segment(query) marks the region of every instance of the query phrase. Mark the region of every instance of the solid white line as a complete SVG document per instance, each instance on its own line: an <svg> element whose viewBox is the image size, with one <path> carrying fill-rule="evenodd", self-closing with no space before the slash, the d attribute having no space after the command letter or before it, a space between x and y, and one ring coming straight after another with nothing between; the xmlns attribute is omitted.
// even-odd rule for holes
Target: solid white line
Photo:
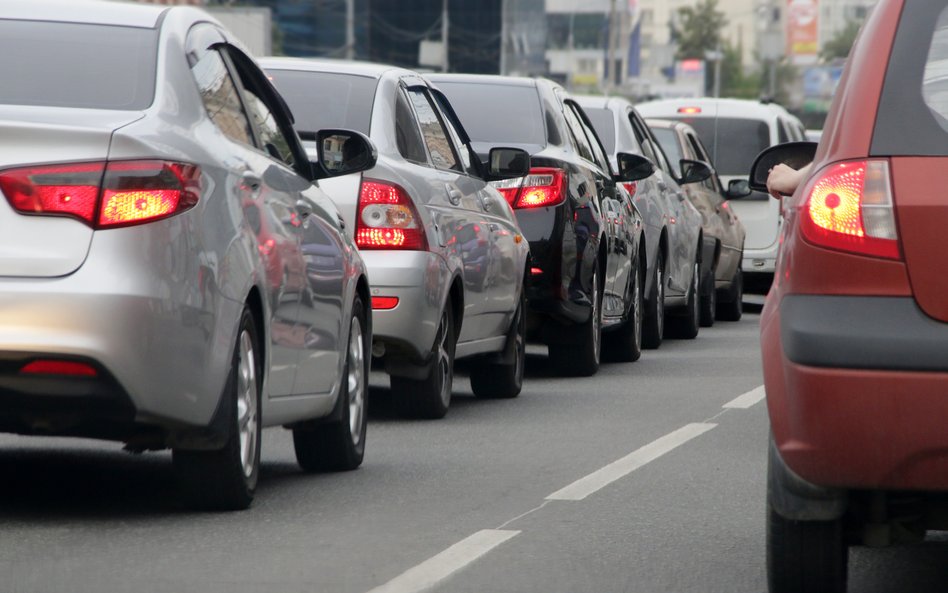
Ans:
<svg viewBox="0 0 948 593"><path fill-rule="evenodd" d="M370 593L417 593L430 588L465 567L501 544L519 534L522 531L486 529L478 532L461 541L369 592Z"/></svg>
<svg viewBox="0 0 948 593"><path fill-rule="evenodd" d="M725 408L747 409L751 407L764 399L766 394L764 385L761 385L756 388L741 395L723 406Z"/></svg>
<svg viewBox="0 0 948 593"><path fill-rule="evenodd" d="M718 425L710 423L692 423L655 440L624 457L586 476L546 497L547 500L564 500L575 501L582 500L595 492L685 443Z"/></svg>

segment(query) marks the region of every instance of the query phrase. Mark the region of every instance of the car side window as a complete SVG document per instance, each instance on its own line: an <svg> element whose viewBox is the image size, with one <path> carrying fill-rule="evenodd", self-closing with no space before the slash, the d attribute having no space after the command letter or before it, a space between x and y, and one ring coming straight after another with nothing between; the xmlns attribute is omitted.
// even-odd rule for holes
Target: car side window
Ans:
<svg viewBox="0 0 948 593"><path fill-rule="evenodd" d="M288 136L275 111L268 103L267 94L260 87L260 81L254 79L251 73L246 70L247 66L241 56L230 56L236 72L244 102L258 135L261 148L274 159L281 161L289 167L296 170L298 157L298 151L294 150L295 141ZM237 52L231 48L229 51Z"/></svg>
<svg viewBox="0 0 948 593"><path fill-rule="evenodd" d="M220 39L219 35L209 26L197 27L189 34L187 56L191 71L199 90L202 101L209 117L221 132L231 140L249 146L254 146L250 122L244 109L234 82L219 51L208 45Z"/></svg>
<svg viewBox="0 0 948 593"><path fill-rule="evenodd" d="M570 133L577 151L581 157L593 163L596 162L591 147L580 122L576 114L568 103L564 103L563 110Z"/></svg>
<svg viewBox="0 0 948 593"><path fill-rule="evenodd" d="M676 178L672 168L669 163L665 154L661 149L657 141L651 133L648 128L635 112L629 112L629 119L632 125L636 138L641 146L644 154L648 158L659 168L672 178Z"/></svg>
<svg viewBox="0 0 948 593"><path fill-rule="evenodd" d="M579 107L571 104L571 108L574 110L576 117L585 133L589 144L593 152L595 162L599 165L602 170L608 174L610 173L610 167L608 159L602 147L599 139L592 127L588 123L579 110Z"/></svg>
<svg viewBox="0 0 948 593"><path fill-rule="evenodd" d="M686 137L697 158L709 164L712 164L710 158L700 141L694 134L687 132ZM705 187L711 191L717 193L721 191L717 184L715 175L712 176L700 183Z"/></svg>
<svg viewBox="0 0 948 593"><path fill-rule="evenodd" d="M420 88L409 88L407 92L419 121L422 134L433 164L438 168L461 171L459 160L446 131L426 92Z"/></svg>
<svg viewBox="0 0 948 593"><path fill-rule="evenodd" d="M404 91L400 90L396 93L395 118L395 130L397 147L402 157L409 161L424 165L428 165L428 158L424 143L415 117Z"/></svg>
<svg viewBox="0 0 948 593"><path fill-rule="evenodd" d="M431 94L437 105L439 110L439 115L453 143L458 149L458 154L464 171L471 175L477 176L477 173L472 166L471 155L467 145L461 140L461 136L441 102L440 98L435 94Z"/></svg>
<svg viewBox="0 0 948 593"><path fill-rule="evenodd" d="M787 124L782 120L778 120L778 143L784 143L789 142L790 138L787 128Z"/></svg>

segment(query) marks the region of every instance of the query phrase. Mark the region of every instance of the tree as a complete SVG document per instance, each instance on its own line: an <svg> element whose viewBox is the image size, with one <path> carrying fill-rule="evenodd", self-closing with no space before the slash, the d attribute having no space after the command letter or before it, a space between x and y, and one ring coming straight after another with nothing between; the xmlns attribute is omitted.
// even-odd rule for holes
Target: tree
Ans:
<svg viewBox="0 0 948 593"><path fill-rule="evenodd" d="M745 74L742 62L742 50L740 46L734 47L727 43L723 46L723 55L721 67L721 96L750 99L756 99L760 96L761 82L760 73L756 72L749 74Z"/></svg>
<svg viewBox="0 0 948 593"><path fill-rule="evenodd" d="M693 7L685 7L678 10L678 25L672 24L672 34L678 45L676 56L679 59L705 59L705 52L719 49L721 45L721 32L727 23L724 13L717 9L717 0L704 0L704 2Z"/></svg>
<svg viewBox="0 0 948 593"><path fill-rule="evenodd" d="M854 21L849 21L845 27L837 32L830 40L826 42L821 52L821 56L824 60L829 61L838 58L847 58L861 26L861 23Z"/></svg>

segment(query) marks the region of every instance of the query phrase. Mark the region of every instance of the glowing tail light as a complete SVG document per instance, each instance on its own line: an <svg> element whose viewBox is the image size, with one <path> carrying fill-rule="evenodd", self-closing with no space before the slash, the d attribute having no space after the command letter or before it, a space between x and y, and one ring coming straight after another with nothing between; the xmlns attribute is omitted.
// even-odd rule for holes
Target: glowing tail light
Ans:
<svg viewBox="0 0 948 593"><path fill-rule="evenodd" d="M807 197L801 208L801 228L803 235L810 243L827 248L870 256L893 259L900 258L888 163L883 160L838 162L825 170L808 184Z"/></svg>
<svg viewBox="0 0 948 593"><path fill-rule="evenodd" d="M375 310L389 310L393 309L399 304L399 297L379 296L373 296L371 300L372 308Z"/></svg>
<svg viewBox="0 0 948 593"><path fill-rule="evenodd" d="M361 186L356 221L355 240L359 249L380 249L427 250L428 246L424 229L418 213L405 190L397 185L385 182L364 179Z"/></svg>
<svg viewBox="0 0 948 593"><path fill-rule="evenodd" d="M197 203L200 192L200 169L195 165L162 161L116 161L105 163L82 163L62 165L46 165L13 169L0 172L0 188L13 208L21 214L47 216L66 216L76 218L97 229L131 225L158 220L188 210Z"/></svg>
<svg viewBox="0 0 948 593"><path fill-rule="evenodd" d="M493 186L500 191L514 208L522 209L555 206L565 201L566 197L566 175L563 170L556 168L534 167L526 177L492 182Z"/></svg>

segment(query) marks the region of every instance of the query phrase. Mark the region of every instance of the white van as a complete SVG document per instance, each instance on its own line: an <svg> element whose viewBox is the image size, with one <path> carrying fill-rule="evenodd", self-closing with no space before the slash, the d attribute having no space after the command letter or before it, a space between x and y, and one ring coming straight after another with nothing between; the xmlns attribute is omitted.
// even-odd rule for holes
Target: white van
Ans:
<svg viewBox="0 0 948 593"><path fill-rule="evenodd" d="M772 145L786 142L806 140L804 127L801 121L777 104L742 99L682 98L638 103L636 107L643 117L680 120L692 126L697 132L708 151L724 186L734 179L747 179L751 165L759 152ZM766 291L772 281L778 245L778 233L780 225L780 202L763 193L755 192L749 196L729 203L747 229L742 263L746 289Z"/></svg>

